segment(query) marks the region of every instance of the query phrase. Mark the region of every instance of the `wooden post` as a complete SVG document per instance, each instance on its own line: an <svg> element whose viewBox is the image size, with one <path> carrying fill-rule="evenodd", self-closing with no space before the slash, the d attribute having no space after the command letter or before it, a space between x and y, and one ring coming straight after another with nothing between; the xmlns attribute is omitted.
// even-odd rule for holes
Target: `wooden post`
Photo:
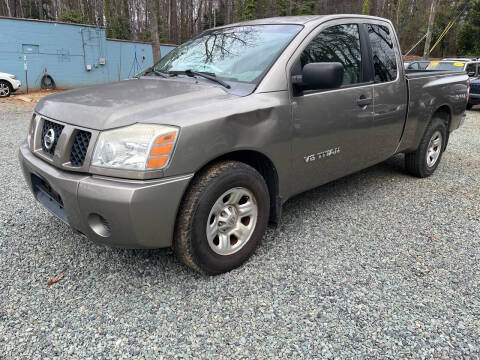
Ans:
<svg viewBox="0 0 480 360"><path fill-rule="evenodd" d="M423 56L423 58L427 58L430 57L430 50L434 21L435 17L436 5L437 0L432 0L430 12L426 38Z"/></svg>
<svg viewBox="0 0 480 360"><path fill-rule="evenodd" d="M29 91L28 79L28 75L27 58L25 54L24 56L24 67L26 83L26 91L27 95Z"/></svg>

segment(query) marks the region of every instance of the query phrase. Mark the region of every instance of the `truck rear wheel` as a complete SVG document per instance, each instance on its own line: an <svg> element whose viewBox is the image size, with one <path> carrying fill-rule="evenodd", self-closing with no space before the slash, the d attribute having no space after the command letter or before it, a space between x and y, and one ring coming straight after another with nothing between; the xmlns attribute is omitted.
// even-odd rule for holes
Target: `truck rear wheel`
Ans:
<svg viewBox="0 0 480 360"><path fill-rule="evenodd" d="M185 264L198 272L210 275L215 275L229 271L241 265L252 255L264 236L269 216L269 196L267 186L262 176L253 168L243 163L234 161L222 161L206 169L195 177L182 203L177 220L173 245L174 254Z"/></svg>
<svg viewBox="0 0 480 360"><path fill-rule="evenodd" d="M446 144L447 136L447 131L445 123L440 118L433 118L426 130L418 148L415 152L407 153L405 155L405 160L406 170L413 175L422 178L432 175L440 162Z"/></svg>

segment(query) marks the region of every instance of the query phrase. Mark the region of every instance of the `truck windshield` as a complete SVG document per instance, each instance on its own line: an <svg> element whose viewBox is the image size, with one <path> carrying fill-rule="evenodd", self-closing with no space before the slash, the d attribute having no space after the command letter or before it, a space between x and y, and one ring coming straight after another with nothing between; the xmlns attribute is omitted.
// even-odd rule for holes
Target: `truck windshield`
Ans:
<svg viewBox="0 0 480 360"><path fill-rule="evenodd" d="M259 25L257 26L240 26L217 29L204 33L181 45L173 50L154 66L153 71L160 73L173 75L188 71L202 72L225 80L255 84L259 82L265 73L283 50L301 29L300 25Z"/></svg>

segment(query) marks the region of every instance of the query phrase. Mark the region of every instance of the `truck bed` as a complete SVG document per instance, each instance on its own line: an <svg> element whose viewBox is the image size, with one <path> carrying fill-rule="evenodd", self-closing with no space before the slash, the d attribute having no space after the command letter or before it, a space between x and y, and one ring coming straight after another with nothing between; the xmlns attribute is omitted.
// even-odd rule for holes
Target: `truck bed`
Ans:
<svg viewBox="0 0 480 360"><path fill-rule="evenodd" d="M405 74L407 79L412 79L424 77L438 76L445 75L452 75L466 73L463 71L441 70L405 70Z"/></svg>
<svg viewBox="0 0 480 360"><path fill-rule="evenodd" d="M463 71L439 70L440 71L431 70L427 71L423 70L405 70L408 92L408 110L406 118L404 131L399 148L403 152L414 151L418 146L422 136L430 120L434 113L440 111L437 116L444 118L449 124L448 132L450 132L458 128L465 112L466 96L466 88L467 74Z"/></svg>

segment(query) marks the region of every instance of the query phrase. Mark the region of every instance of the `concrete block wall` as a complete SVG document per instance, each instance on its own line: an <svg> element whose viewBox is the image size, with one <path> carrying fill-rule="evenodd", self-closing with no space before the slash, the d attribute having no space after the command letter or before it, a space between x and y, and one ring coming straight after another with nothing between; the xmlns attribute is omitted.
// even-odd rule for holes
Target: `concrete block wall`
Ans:
<svg viewBox="0 0 480 360"><path fill-rule="evenodd" d="M62 23L8 18L0 18L0 71L16 75L22 82L22 90L25 90L26 78L24 67L24 59L26 58L29 88L34 89L40 88L40 82L45 71L53 78L58 88L72 88L116 81L130 77L153 64L152 44L106 39L105 29L84 25L75 25ZM175 46L165 45L161 47L162 56L166 55Z"/></svg>

